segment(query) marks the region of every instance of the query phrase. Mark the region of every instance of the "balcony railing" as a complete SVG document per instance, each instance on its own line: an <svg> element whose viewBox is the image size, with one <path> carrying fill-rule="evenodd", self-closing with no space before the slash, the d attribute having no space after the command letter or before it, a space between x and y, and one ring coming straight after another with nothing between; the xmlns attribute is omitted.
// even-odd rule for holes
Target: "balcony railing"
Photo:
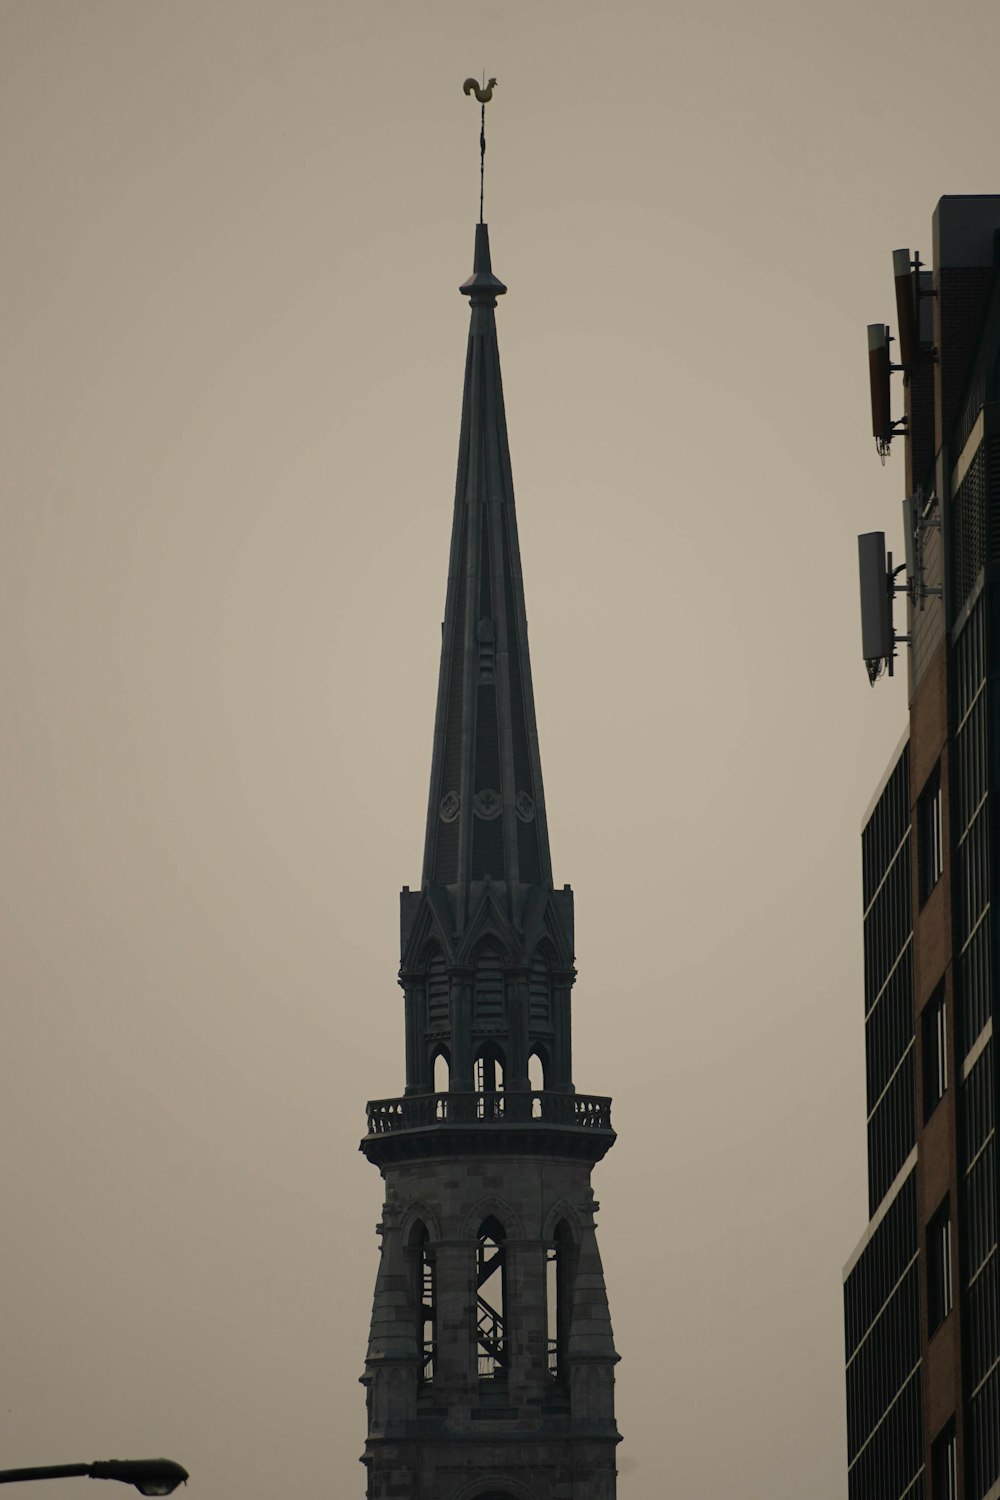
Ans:
<svg viewBox="0 0 1000 1500"><path fill-rule="evenodd" d="M368 1135L386 1135L394 1132L444 1125L474 1125L491 1122L566 1126L611 1131L611 1099L606 1097L539 1091L497 1092L421 1094L369 1102L367 1107Z"/></svg>

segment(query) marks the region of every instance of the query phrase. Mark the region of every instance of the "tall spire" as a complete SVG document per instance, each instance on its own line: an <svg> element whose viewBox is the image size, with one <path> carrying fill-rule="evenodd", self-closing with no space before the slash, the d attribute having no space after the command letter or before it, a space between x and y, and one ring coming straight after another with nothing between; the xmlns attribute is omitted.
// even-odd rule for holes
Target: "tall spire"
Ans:
<svg viewBox="0 0 1000 1500"><path fill-rule="evenodd" d="M573 892L552 887L509 452L495 328L495 301L507 290L492 271L487 227L478 225L473 275L462 286L471 314L422 886L400 892L400 933L406 1069L403 1095L370 1101L363 1151L385 1180L381 1255L366 1363L368 1500L396 1495L515 1494L551 1500L569 1484L578 1500L615 1500L614 1342L593 1222L592 1167L614 1143L610 1098L576 1092L572 1074Z"/></svg>
<svg viewBox="0 0 1000 1500"><path fill-rule="evenodd" d="M495 321L496 299L507 290L492 271L487 224L476 225L474 269L459 290L470 299L471 316L466 366L454 514L442 648L423 875L423 886L449 886L454 892L454 913L460 928L469 914L471 885L485 880L506 885L510 904L517 909L525 886L551 888L551 868L528 648L527 629L514 498Z"/></svg>

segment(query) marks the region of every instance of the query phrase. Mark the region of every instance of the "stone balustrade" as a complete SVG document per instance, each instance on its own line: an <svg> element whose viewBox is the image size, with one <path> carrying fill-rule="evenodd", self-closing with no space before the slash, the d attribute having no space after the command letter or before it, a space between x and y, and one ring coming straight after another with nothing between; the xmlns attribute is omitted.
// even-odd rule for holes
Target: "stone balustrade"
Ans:
<svg viewBox="0 0 1000 1500"><path fill-rule="evenodd" d="M611 1131L611 1099L606 1097L541 1091L453 1092L418 1094L368 1102L367 1109L369 1137L445 1125L473 1126L494 1123L541 1125Z"/></svg>

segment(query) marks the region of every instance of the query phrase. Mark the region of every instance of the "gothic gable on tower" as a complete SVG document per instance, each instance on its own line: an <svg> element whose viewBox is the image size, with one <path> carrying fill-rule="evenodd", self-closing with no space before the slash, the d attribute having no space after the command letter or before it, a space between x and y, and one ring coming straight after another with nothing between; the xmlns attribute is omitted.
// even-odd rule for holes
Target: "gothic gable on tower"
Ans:
<svg viewBox="0 0 1000 1500"><path fill-rule="evenodd" d="M567 971L572 971L575 957L573 894L568 886L560 890L533 893L524 915L524 952L529 958L538 951L546 950L551 954L554 965Z"/></svg>
<svg viewBox="0 0 1000 1500"><path fill-rule="evenodd" d="M521 944L519 934L507 917L491 883L488 879L483 883L477 904L470 916L462 935L459 951L459 962L474 968L476 954L486 948L499 953L505 965L509 967L519 963Z"/></svg>
<svg viewBox="0 0 1000 1500"><path fill-rule="evenodd" d="M449 964L457 963L456 935L453 915L446 891L436 888L414 892L407 887L401 892L400 905L401 923L401 974L420 971L425 967L428 950L437 949Z"/></svg>

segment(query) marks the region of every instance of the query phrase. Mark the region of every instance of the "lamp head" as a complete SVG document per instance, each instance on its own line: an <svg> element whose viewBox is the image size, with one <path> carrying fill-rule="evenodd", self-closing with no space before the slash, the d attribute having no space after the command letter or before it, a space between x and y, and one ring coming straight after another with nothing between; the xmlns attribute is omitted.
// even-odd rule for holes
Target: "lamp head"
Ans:
<svg viewBox="0 0 1000 1500"><path fill-rule="evenodd" d="M162 1458L142 1460L111 1460L95 1463L90 1468L90 1477L112 1479L131 1484L144 1496L165 1496L170 1494L182 1483L186 1483L189 1474L180 1464Z"/></svg>

